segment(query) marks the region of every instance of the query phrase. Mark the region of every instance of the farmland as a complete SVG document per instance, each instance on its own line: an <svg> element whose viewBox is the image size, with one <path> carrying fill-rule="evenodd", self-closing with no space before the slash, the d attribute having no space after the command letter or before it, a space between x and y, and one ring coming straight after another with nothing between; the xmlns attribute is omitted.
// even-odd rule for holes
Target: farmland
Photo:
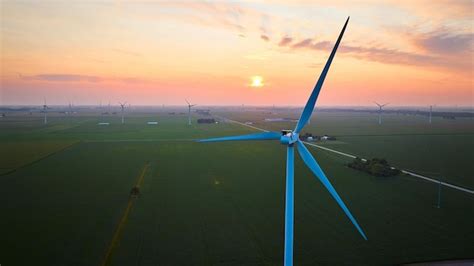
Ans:
<svg viewBox="0 0 474 266"><path fill-rule="evenodd" d="M120 125L118 117L103 118L111 122L110 126L97 126L99 119L91 113L72 117L52 116L48 125L42 125L41 116L12 115L0 121L0 149L2 157L0 164L0 192L2 196L0 263L6 265L101 265L117 226L127 207L130 189L135 185L144 165L149 162L150 166L143 177L140 197L134 201L121 235L110 259L112 265L281 265L283 250L285 148L276 142L216 143L203 144L192 141L197 138L252 133L252 129L233 123L224 123L186 126L187 118L182 115L170 115L166 112L134 113L128 116L124 125ZM384 179L375 177L347 168L348 159L326 151L310 148L367 234L368 242L362 239L326 191L297 157L295 168L295 265L335 264L388 265L421 261L472 258L474 237L474 195L443 187L441 208L436 208L437 185L405 175ZM436 121L429 128L419 117L386 116L382 127L375 124L375 116L370 114L330 113L317 113L306 130L315 134L331 134L339 139L334 145L329 142L322 145L364 157L385 157L394 165L432 176L472 189L474 129L472 120ZM241 121L253 121L255 126L275 130L294 127L292 123L265 123L260 112L232 112L216 109L216 114ZM156 127L145 124L151 120L160 122ZM297 116L292 111L283 116Z"/></svg>
<svg viewBox="0 0 474 266"><path fill-rule="evenodd" d="M455 184L474 189L474 179L471 175L474 171L474 166L471 162L474 154L474 120L467 118L456 120L447 120L435 117L432 124L428 124L426 117L418 116L390 115L384 115L382 126L377 124L377 114L360 113L326 112L313 114L312 123L306 127L303 132L310 132L316 135L328 134L336 137L339 141L322 143L321 145L325 145L339 151L345 152L366 158L380 157L385 158L398 167L411 170L448 181ZM224 114L224 116L242 121L256 121L255 126L270 130L277 130L294 127L295 123L263 123L263 117L272 117L281 116L297 119L298 112L279 112L275 114L256 115L243 113L229 114Z"/></svg>

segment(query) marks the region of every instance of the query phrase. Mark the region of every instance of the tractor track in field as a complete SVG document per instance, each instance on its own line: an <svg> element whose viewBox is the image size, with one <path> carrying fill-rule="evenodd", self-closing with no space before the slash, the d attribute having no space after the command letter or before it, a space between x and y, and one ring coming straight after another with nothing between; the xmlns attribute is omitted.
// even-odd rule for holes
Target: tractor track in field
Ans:
<svg viewBox="0 0 474 266"><path fill-rule="evenodd" d="M426 176L418 174L414 172L398 168L402 173L430 182L442 185L459 191L474 195L474 190L464 187L459 186L449 183L445 182ZM354 155L347 153L342 152L335 150L316 144L303 141L306 144L310 146L334 153L347 157L354 159L358 157ZM269 130L264 129L246 124L238 121L233 120L220 116L216 116L216 117L235 123L239 124L243 126L265 132L269 132ZM366 160L366 159L360 157L362 160ZM470 134L465 134L468 135Z"/></svg>
<svg viewBox="0 0 474 266"><path fill-rule="evenodd" d="M121 236L126 224L127 220L136 198L130 195L125 209L114 232L114 234L112 238L102 261L100 264L102 266L111 265L111 261L113 253L115 249L118 245L120 241ZM150 164L148 161L142 169L140 176L139 176L135 186L140 187L143 181L144 177L147 172L149 168Z"/></svg>

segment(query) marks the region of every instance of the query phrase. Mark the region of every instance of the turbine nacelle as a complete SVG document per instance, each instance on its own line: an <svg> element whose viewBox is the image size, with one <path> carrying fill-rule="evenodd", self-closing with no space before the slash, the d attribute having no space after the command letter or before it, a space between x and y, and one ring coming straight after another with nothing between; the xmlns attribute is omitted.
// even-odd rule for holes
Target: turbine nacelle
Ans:
<svg viewBox="0 0 474 266"><path fill-rule="evenodd" d="M281 144L286 145L291 145L298 141L299 137L299 134L291 130L282 130L281 132L281 136L280 140Z"/></svg>

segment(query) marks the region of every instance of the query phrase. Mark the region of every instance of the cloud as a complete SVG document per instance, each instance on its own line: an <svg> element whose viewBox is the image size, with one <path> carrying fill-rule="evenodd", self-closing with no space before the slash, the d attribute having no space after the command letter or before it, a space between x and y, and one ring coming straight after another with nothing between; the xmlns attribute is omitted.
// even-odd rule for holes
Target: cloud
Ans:
<svg viewBox="0 0 474 266"><path fill-rule="evenodd" d="M268 42L270 39L267 35L263 34L261 34L260 37L261 39Z"/></svg>
<svg viewBox="0 0 474 266"><path fill-rule="evenodd" d="M305 39L293 45L292 48L303 48L308 47L312 45L312 39L308 39L310 38L306 39Z"/></svg>
<svg viewBox="0 0 474 266"><path fill-rule="evenodd" d="M427 35L419 37L414 40L416 46L421 48L428 52L439 54L443 54L447 55L452 54L457 54L472 51L473 45L473 40L474 34L452 34L441 32L435 32Z"/></svg>
<svg viewBox="0 0 474 266"><path fill-rule="evenodd" d="M148 81L143 79L132 77L103 77L86 75L74 74L39 74L35 75L25 76L18 74L20 79L24 81L36 81L59 82L85 82L94 83L105 82L109 81L114 82L134 84L141 83L145 83Z"/></svg>
<svg viewBox="0 0 474 266"><path fill-rule="evenodd" d="M286 46L292 42L294 40L290 37L289 37L285 36L287 37L283 37L280 41L278 45L281 46Z"/></svg>
<svg viewBox="0 0 474 266"><path fill-rule="evenodd" d="M468 34L445 36L447 35L429 34L425 36L420 35L413 39L417 46L422 47L425 52L416 53L381 47L369 46L363 46L342 44L337 52L348 55L358 59L383 63L388 64L411 65L456 70L469 71L473 68L470 60L472 53L472 35ZM291 45L293 38L287 36L278 43L279 46L288 48L295 51L303 49L308 49L320 51L330 51L335 43L327 41L315 41L309 38L301 40ZM457 56L451 56L454 50L461 53L467 53L467 59Z"/></svg>
<svg viewBox="0 0 474 266"><path fill-rule="evenodd" d="M40 81L61 82L78 82L83 81L90 82L94 83L102 81L102 78L95 76L82 75L74 74L41 74L29 76L24 76L20 74L19 73L20 79L28 81L35 81L33 80Z"/></svg>
<svg viewBox="0 0 474 266"><path fill-rule="evenodd" d="M156 20L170 19L197 25L216 28L221 28L239 32L240 33L244 32L246 29L243 22L246 16L252 16L257 12L251 9L245 8L236 3L204 2L187 1L183 2L179 1L174 2L170 1L164 1L166 2L154 3L142 3L145 5L149 5L148 11L146 11L151 13L140 14L139 18L148 18ZM158 15L156 12L158 9Z"/></svg>

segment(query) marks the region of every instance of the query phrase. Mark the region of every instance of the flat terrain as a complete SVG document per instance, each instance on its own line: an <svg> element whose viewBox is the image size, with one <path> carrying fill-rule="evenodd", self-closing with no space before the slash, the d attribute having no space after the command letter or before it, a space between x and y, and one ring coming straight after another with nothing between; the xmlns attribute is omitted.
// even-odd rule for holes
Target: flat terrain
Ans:
<svg viewBox="0 0 474 266"><path fill-rule="evenodd" d="M114 265L281 265L283 249L285 148L277 142L197 143L192 140L198 138L251 133L251 129L231 123L186 126L187 118L183 115L169 115L165 112L137 113L127 116L125 125L120 125L118 116L101 118L88 114L69 117L51 115L49 125L43 125L40 114L31 116L13 115L0 119L0 193L2 201L0 225L0 264L5 265L101 265L129 202L129 192L136 183L146 163L151 164L143 177L140 196L134 200L120 236L108 263ZM324 188L296 156L295 179L295 265L333 264L388 265L420 261L472 258L474 253L474 195L443 187L441 209L436 208L438 188L436 184L403 175L386 179L377 178L347 168L348 159L326 151L310 148L368 236L368 242L362 239ZM323 144L335 149L366 157L383 156L395 165L435 177L442 176L445 181L472 188L474 133L472 120L437 121L428 126L418 117L387 116L380 128L375 122L376 116L371 114L318 113L306 130L315 134L328 134L337 136L338 142ZM294 123L265 123L262 119L269 116L258 111L240 112L216 111L217 114L242 121L253 121L256 126L275 130L294 127ZM97 126L99 120L111 121L111 126ZM146 125L146 121L159 121L159 125ZM297 115L289 112L283 116Z"/></svg>
<svg viewBox="0 0 474 266"><path fill-rule="evenodd" d="M364 158L371 158L375 157L384 158L397 167L433 177L461 186L474 189L474 165L472 161L474 157L474 120L470 118L459 118L455 120L450 120L434 117L432 124L428 123L427 117L421 116L395 115L396 114L383 115L383 125L378 125L378 115L374 113L320 112L313 115L310 125L306 126L302 133L308 132L318 135L326 134L336 137L338 141L317 143L339 151L346 152ZM264 118L286 117L297 119L299 114L297 112L277 111L272 114L261 112L222 113L223 116L240 121L253 121L255 126L270 130L279 130L287 128L293 129L296 123L273 122L264 122Z"/></svg>

